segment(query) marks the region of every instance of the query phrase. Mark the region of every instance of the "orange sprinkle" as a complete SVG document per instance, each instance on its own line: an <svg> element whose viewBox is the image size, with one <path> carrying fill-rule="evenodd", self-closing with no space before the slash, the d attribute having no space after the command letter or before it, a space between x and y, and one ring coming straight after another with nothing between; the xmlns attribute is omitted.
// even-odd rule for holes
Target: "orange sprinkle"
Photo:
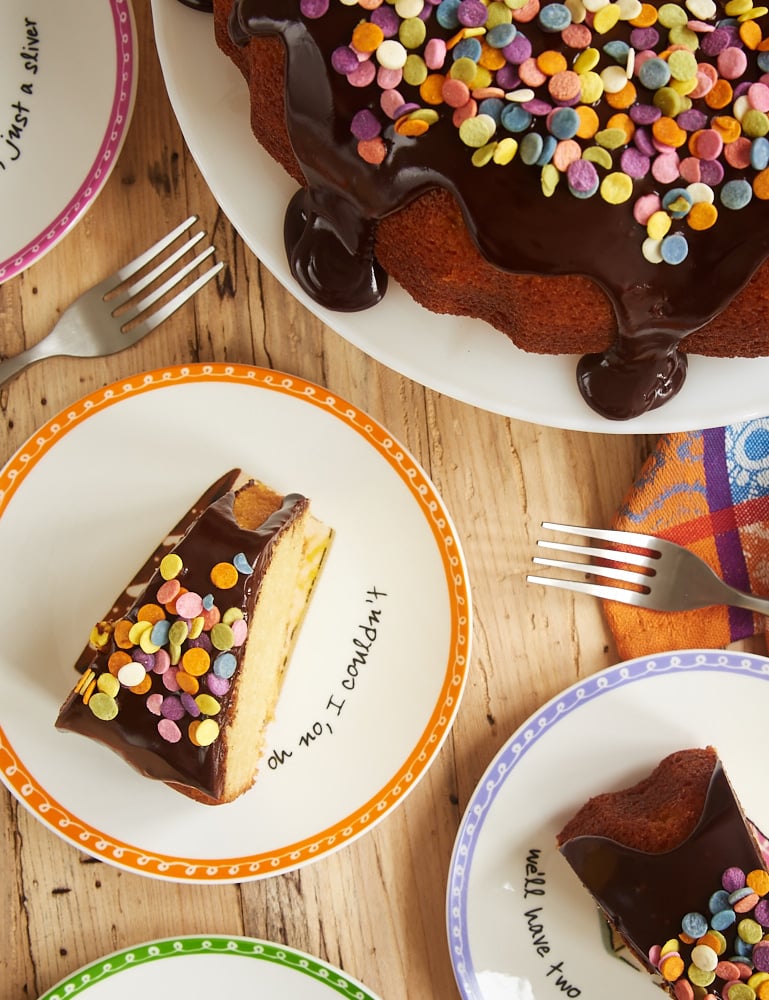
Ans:
<svg viewBox="0 0 769 1000"><path fill-rule="evenodd" d="M210 666L210 655L203 647L191 647L182 655L181 665L186 672L194 677L199 677L206 673Z"/></svg>
<svg viewBox="0 0 769 1000"><path fill-rule="evenodd" d="M717 110L727 106L731 102L733 95L733 89L730 83L723 78L719 78L714 84L711 90L706 94L704 99L706 104L710 107Z"/></svg>
<svg viewBox="0 0 769 1000"><path fill-rule="evenodd" d="M384 34L381 28L372 22L366 21L361 21L352 32L352 46L360 52L369 53L374 53L384 40Z"/></svg>
<svg viewBox="0 0 769 1000"><path fill-rule="evenodd" d="M576 134L579 138L586 139L592 138L599 129L600 122L597 114L592 107L585 105L580 105L575 109L579 118L579 125Z"/></svg>
<svg viewBox="0 0 769 1000"><path fill-rule="evenodd" d="M96 679L95 674L91 679L86 688L82 696L84 704L87 705L96 687Z"/></svg>
<svg viewBox="0 0 769 1000"><path fill-rule="evenodd" d="M642 3L640 12L635 18L631 19L629 23L636 27L649 27L653 25L657 22L657 11L656 7L649 3Z"/></svg>
<svg viewBox="0 0 769 1000"><path fill-rule="evenodd" d="M493 72L502 68L506 63L506 59L501 49L495 48L482 41L482 51L481 56L478 61L478 65Z"/></svg>
<svg viewBox="0 0 769 1000"><path fill-rule="evenodd" d="M74 688L74 693L79 693L90 684L90 683L95 677L95 673L91 668L87 668L79 679Z"/></svg>
<svg viewBox="0 0 769 1000"><path fill-rule="evenodd" d="M578 74L573 71L567 69L553 74L548 81L548 91L550 95L555 101L564 102L569 102L579 97L582 90L582 84Z"/></svg>
<svg viewBox="0 0 769 1000"><path fill-rule="evenodd" d="M466 38L466 32L464 28L461 28L456 34L446 41L446 46L447 50L451 50L458 44Z"/></svg>
<svg viewBox="0 0 769 1000"><path fill-rule="evenodd" d="M566 59L562 53L552 50L547 50L539 54L536 59L536 63L539 69L547 76L553 76L566 70L568 65Z"/></svg>
<svg viewBox="0 0 769 1000"><path fill-rule="evenodd" d="M561 140L557 143L552 160L553 165L561 172L565 172L570 164L575 161L580 159L582 151L580 144L572 139Z"/></svg>
<svg viewBox="0 0 769 1000"><path fill-rule="evenodd" d="M152 603L148 603L140 607L137 616L137 620L148 621L154 624L165 619L165 612L158 604Z"/></svg>
<svg viewBox="0 0 769 1000"><path fill-rule="evenodd" d="M714 116L710 125L722 136L724 143L734 142L741 134L741 126L739 121L731 116L726 115Z"/></svg>
<svg viewBox="0 0 769 1000"><path fill-rule="evenodd" d="M132 662L132 657L126 652L121 650L117 650L110 655L107 663L110 673L116 676L122 666Z"/></svg>
<svg viewBox="0 0 769 1000"><path fill-rule="evenodd" d="M625 109L629 108L636 102L637 96L637 91L635 85L629 80L621 90L613 93L605 92L604 99L609 106L615 109Z"/></svg>
<svg viewBox="0 0 769 1000"><path fill-rule="evenodd" d="M757 46L757 51L765 51L769 50L769 38L764 38Z"/></svg>
<svg viewBox="0 0 769 1000"><path fill-rule="evenodd" d="M739 35L741 40L749 50L756 50L762 41L762 32L760 27L755 20L750 20L741 23L739 27Z"/></svg>
<svg viewBox="0 0 769 1000"><path fill-rule="evenodd" d="M409 137L416 137L422 135L428 130L429 126L426 121L419 119L414 119L404 116L395 123L394 128L395 132L401 135Z"/></svg>
<svg viewBox="0 0 769 1000"><path fill-rule="evenodd" d="M520 23L527 23L535 19L539 13L541 4L539 0L527 0L523 7L512 10L512 16L514 21Z"/></svg>
<svg viewBox="0 0 769 1000"><path fill-rule="evenodd" d="M628 143L631 141L635 131L635 124L627 114L622 113L618 113L611 116L606 123L606 128L619 129L623 131Z"/></svg>
<svg viewBox="0 0 769 1000"><path fill-rule="evenodd" d="M359 141L357 147L358 155L366 162L373 165L377 165L383 162L386 156L386 147L384 142L381 137L376 137L372 139Z"/></svg>
<svg viewBox="0 0 769 1000"><path fill-rule="evenodd" d="M667 116L662 116L652 124L652 133L657 140L665 145L675 148L678 148L684 145L687 139L687 132L679 126L674 119Z"/></svg>
<svg viewBox="0 0 769 1000"><path fill-rule="evenodd" d="M150 690L152 685L152 679L149 673L147 673L140 683L129 688L132 693L139 695L143 694Z"/></svg>
<svg viewBox="0 0 769 1000"><path fill-rule="evenodd" d="M180 689L185 692L194 695L198 693L199 689L199 683L196 677L186 672L184 668L177 671L176 678L177 683Z"/></svg>
<svg viewBox="0 0 769 1000"><path fill-rule="evenodd" d="M128 636L133 623L126 619L122 619L116 623L113 634L116 645L122 649L128 649L133 647L133 643Z"/></svg>
<svg viewBox="0 0 769 1000"><path fill-rule="evenodd" d="M443 103L442 92L443 85L446 79L443 74L434 73L428 75L420 86L419 90L420 96L425 103L432 105L439 105Z"/></svg>

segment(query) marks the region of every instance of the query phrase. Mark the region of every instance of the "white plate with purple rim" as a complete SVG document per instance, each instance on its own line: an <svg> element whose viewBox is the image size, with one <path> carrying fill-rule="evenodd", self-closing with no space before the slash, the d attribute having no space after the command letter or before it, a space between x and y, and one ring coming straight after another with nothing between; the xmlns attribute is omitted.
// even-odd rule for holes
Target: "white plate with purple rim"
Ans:
<svg viewBox="0 0 769 1000"><path fill-rule="evenodd" d="M593 794L628 786L648 774L667 753L689 747L715 745L748 817L763 834L769 832L769 807L759 734L765 731L769 689L769 659L751 654L717 650L686 650L627 661L579 681L531 716L511 737L489 765L467 805L452 854L447 890L447 933L455 977L463 1000L547 1000L551 997L621 997L625 1000L647 1000L655 989L648 976L631 965L611 937L592 900L556 849L556 834L581 804Z"/></svg>
<svg viewBox="0 0 769 1000"><path fill-rule="evenodd" d="M117 951L86 966L64 979L41 996L38 1000L62 1000L86 995L88 1000L131 1000L137 996L184 996L185 1000L210 1000L226 984L228 996L289 997L293 1000L330 1000L332 995L349 1000L377 1000L376 996L358 981L318 958L284 945L264 940L214 934L160 939Z"/></svg>
<svg viewBox="0 0 769 1000"><path fill-rule="evenodd" d="M133 112L137 81L137 45L135 24L130 0L80 0L76 3L63 3L59 0L5 0L0 6L0 218L0 284L28 268L59 242L83 216L108 179L120 153Z"/></svg>
<svg viewBox="0 0 769 1000"><path fill-rule="evenodd" d="M689 374L680 394L662 407L629 421L607 421L587 406L578 391L575 375L576 357L526 354L482 321L435 315L420 307L393 281L381 303L364 313L335 313L318 306L298 287L287 266L283 243L284 211L297 186L258 145L250 130L247 90L238 71L215 47L211 16L184 6L177 0L152 0L156 42L170 99L189 148L216 199L251 250L301 303L349 342L397 372L443 394L499 414L554 427L608 433L653 433L709 427L765 415L767 407L765 387L769 379L769 359L720 359L695 356L689 359Z"/></svg>

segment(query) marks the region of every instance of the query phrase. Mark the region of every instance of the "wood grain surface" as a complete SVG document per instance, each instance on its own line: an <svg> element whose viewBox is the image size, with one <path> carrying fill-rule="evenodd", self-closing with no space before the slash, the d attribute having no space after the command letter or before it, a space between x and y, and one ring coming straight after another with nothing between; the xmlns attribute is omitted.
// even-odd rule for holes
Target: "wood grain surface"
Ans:
<svg viewBox="0 0 769 1000"><path fill-rule="evenodd" d="M281 941L339 966L387 1000L458 998L446 937L445 896L449 859L463 810L489 761L521 722L559 690L617 660L598 602L527 585L525 579L541 520L605 525L654 442L650 437L559 431L490 414L427 389L381 366L327 328L295 301L249 251L218 207L187 150L167 97L155 48L149 3L133 0L139 35L139 88L132 125L119 162L103 192L67 238L25 272L0 286L0 355L12 355L44 337L66 304L189 214L198 213L228 268L158 331L124 353L97 360L56 359L40 363L0 389L0 465L42 424L81 396L116 379L168 364L215 360L269 366L320 383L369 412L412 450L429 474L452 515L465 552L474 600L474 647L466 692L452 732L430 770L404 803L372 831L339 852L292 873L238 885L189 885L155 881L94 861L48 831L0 787L0 998L36 997L83 964L113 950L163 936L188 933L235 933Z"/></svg>

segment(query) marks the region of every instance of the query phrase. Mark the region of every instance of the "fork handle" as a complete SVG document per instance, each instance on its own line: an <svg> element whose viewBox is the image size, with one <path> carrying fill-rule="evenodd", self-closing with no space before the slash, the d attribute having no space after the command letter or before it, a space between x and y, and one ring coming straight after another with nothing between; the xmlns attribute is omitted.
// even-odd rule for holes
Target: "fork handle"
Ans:
<svg viewBox="0 0 769 1000"><path fill-rule="evenodd" d="M24 351L0 362L0 387L27 367L37 361L50 356L54 353L44 347L45 339Z"/></svg>
<svg viewBox="0 0 769 1000"><path fill-rule="evenodd" d="M727 597L729 604L769 617L769 598L762 598L730 587Z"/></svg>

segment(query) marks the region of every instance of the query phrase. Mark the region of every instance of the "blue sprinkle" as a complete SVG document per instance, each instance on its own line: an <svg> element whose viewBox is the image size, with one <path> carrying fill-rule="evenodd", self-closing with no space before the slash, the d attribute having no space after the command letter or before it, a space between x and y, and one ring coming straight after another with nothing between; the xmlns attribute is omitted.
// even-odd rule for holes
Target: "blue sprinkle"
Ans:
<svg viewBox="0 0 769 1000"><path fill-rule="evenodd" d="M458 11L461 0L441 0L435 11L436 18L441 27L449 29L456 29L459 25Z"/></svg>
<svg viewBox="0 0 769 1000"><path fill-rule="evenodd" d="M739 936L734 939L733 945L736 955L745 958L750 958L752 954L753 945L743 940Z"/></svg>
<svg viewBox="0 0 769 1000"><path fill-rule="evenodd" d="M517 33L516 27L511 23L503 23L494 26L486 35L485 39L490 47L495 48L503 48L512 42Z"/></svg>
<svg viewBox="0 0 769 1000"><path fill-rule="evenodd" d="M234 556L232 562L239 573L250 574L253 568L245 554L246 553L240 552Z"/></svg>
<svg viewBox="0 0 769 1000"><path fill-rule="evenodd" d="M164 619L155 623L152 628L150 634L151 641L154 645L162 647L166 645L171 624L169 620Z"/></svg>
<svg viewBox="0 0 769 1000"><path fill-rule="evenodd" d="M543 140L539 133L533 131L527 133L521 140L519 148L519 154L522 161L528 165L535 165L541 154L543 149Z"/></svg>
<svg viewBox="0 0 769 1000"><path fill-rule="evenodd" d="M721 203L727 208L735 210L739 210L745 207L752 199L752 189L750 183L743 179L739 179L726 182L721 189L720 194Z"/></svg>
<svg viewBox="0 0 769 1000"><path fill-rule="evenodd" d="M642 85L648 89L655 90L667 85L671 77L671 71L666 61L658 57L654 57L646 60L642 63L638 71L638 78Z"/></svg>
<svg viewBox="0 0 769 1000"><path fill-rule="evenodd" d="M580 121L579 115L574 108L566 107L559 107L554 110L548 119L548 127L551 134L558 140L572 139L579 129Z"/></svg>
<svg viewBox="0 0 769 1000"><path fill-rule="evenodd" d="M513 103L508 103L501 115L501 124L508 132L523 132L527 130L531 124L533 115L519 104Z"/></svg>
<svg viewBox="0 0 769 1000"><path fill-rule="evenodd" d="M203 597L202 602L204 609L208 611L212 609L214 605L215 601L213 594L208 594Z"/></svg>
<svg viewBox="0 0 769 1000"><path fill-rule="evenodd" d="M660 254L665 262L672 265L677 265L683 262L686 258L688 254L688 243L685 237L680 234L676 233L665 236L661 242L660 247Z"/></svg>
<svg viewBox="0 0 769 1000"><path fill-rule="evenodd" d="M552 159L558 144L557 139L551 135L545 135L543 138L543 146L542 151L536 162L535 166L542 167L549 163Z"/></svg>
<svg viewBox="0 0 769 1000"><path fill-rule="evenodd" d="M693 203L693 199L687 190L683 188L678 187L667 190L662 199L662 207L675 219L679 219L685 217L688 213ZM672 210L670 206L681 198L686 204L685 208Z"/></svg>
<svg viewBox="0 0 769 1000"><path fill-rule="evenodd" d="M708 922L704 915L697 912L689 912L683 918L681 924L681 928L684 933L696 939L704 935L708 929Z"/></svg>
<svg viewBox="0 0 769 1000"><path fill-rule="evenodd" d="M711 914L714 914L729 908L728 893L722 889L714 892L710 898L708 906Z"/></svg>
<svg viewBox="0 0 769 1000"><path fill-rule="evenodd" d="M482 46L478 38L474 37L462 39L454 48L452 52L453 62L461 58L468 58L475 62L479 61L483 52Z"/></svg>
<svg viewBox="0 0 769 1000"><path fill-rule="evenodd" d="M769 164L769 139L763 136L753 139L751 146L751 165L753 169L758 171L766 169Z"/></svg>
<svg viewBox="0 0 769 1000"><path fill-rule="evenodd" d="M757 53L757 63L759 68L763 72L769 72L769 51L762 51Z"/></svg>
<svg viewBox="0 0 769 1000"><path fill-rule="evenodd" d="M733 925L736 920L736 915L732 909L724 909L713 915L711 919L711 925L714 930L722 931Z"/></svg>
<svg viewBox="0 0 769 1000"><path fill-rule="evenodd" d="M544 6L540 11L538 17L538 23L542 30L546 32L561 32L572 23L572 17L571 13L566 5L559 3L551 3Z"/></svg>
<svg viewBox="0 0 769 1000"><path fill-rule="evenodd" d="M603 52L617 63L623 66L627 65L628 58L630 47L627 43L619 40L614 40L606 43L603 47Z"/></svg>
<svg viewBox="0 0 769 1000"><path fill-rule="evenodd" d="M218 654L213 663L213 670L215 675L222 679L230 679L233 675L237 665L237 661L235 655L230 652L222 652Z"/></svg>
<svg viewBox="0 0 769 1000"><path fill-rule="evenodd" d="M502 113L508 103L499 98L486 98L479 103L478 108L478 113L488 115L494 120L496 124L500 124Z"/></svg>

